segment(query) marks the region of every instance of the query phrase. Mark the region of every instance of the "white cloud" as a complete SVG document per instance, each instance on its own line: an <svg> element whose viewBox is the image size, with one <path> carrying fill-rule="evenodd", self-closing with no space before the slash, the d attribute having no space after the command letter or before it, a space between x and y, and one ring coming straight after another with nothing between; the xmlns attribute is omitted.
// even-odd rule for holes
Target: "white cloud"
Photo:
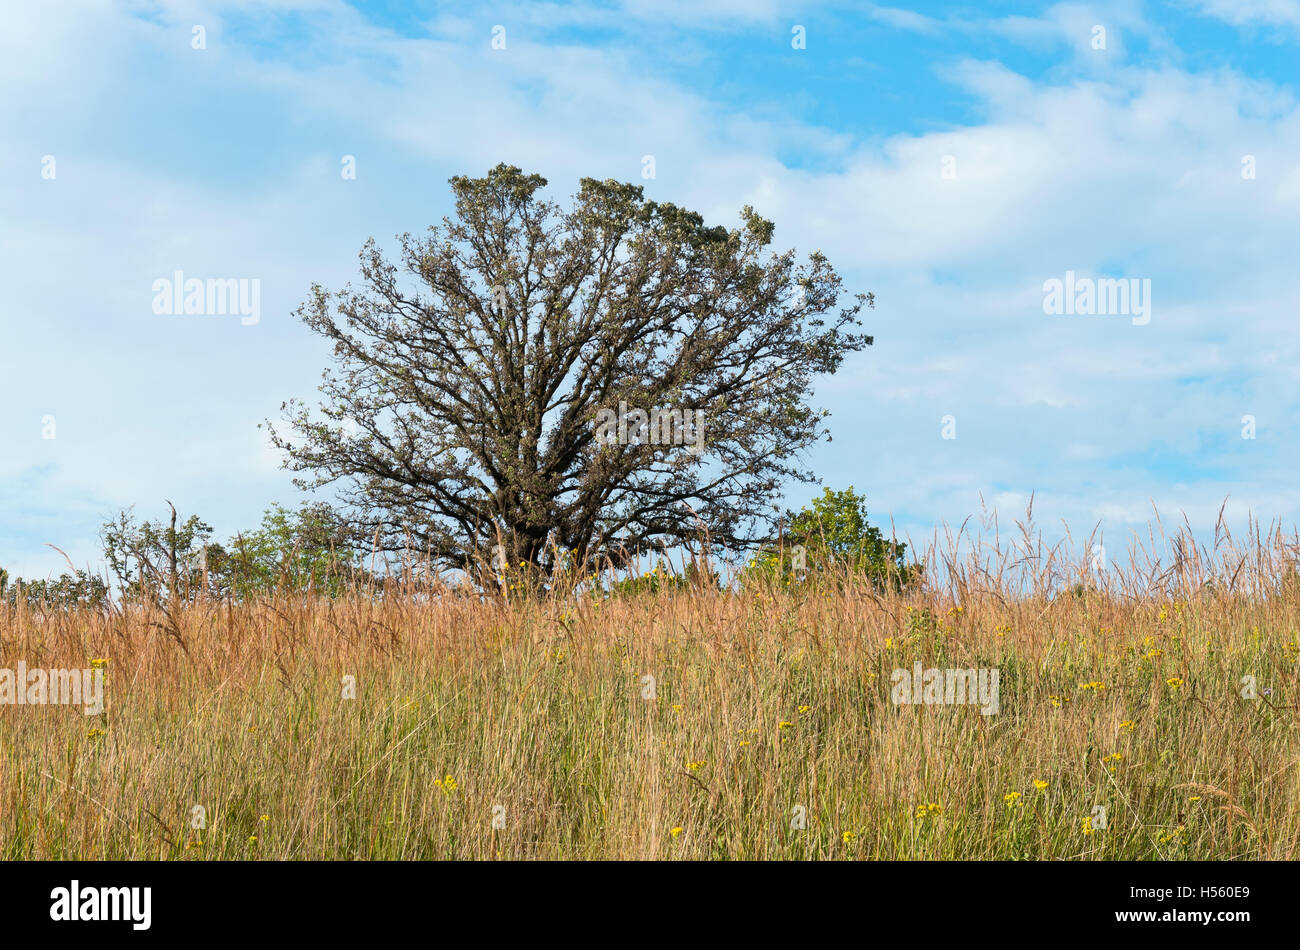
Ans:
<svg viewBox="0 0 1300 950"><path fill-rule="evenodd" d="M1237 26L1258 25L1300 28L1300 0L1193 0L1192 6L1204 15L1216 18Z"/></svg>

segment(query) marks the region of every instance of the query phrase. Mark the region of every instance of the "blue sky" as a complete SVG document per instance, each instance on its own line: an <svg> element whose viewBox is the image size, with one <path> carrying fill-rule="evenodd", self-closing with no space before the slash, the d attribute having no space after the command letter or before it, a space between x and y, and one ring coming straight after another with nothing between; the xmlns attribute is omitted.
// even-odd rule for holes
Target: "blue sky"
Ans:
<svg viewBox="0 0 1300 950"><path fill-rule="evenodd" d="M1235 529L1250 516L1293 526L1300 511L1295 421L1300 404L1296 247L1300 210L1300 112L1296 98L1300 0L1188 0L1174 3L936 4L908 8L776 0L611 0L603 3L75 2L11 6L0 29L0 278L4 283L0 481L0 566L32 578L64 570L56 544L80 566L98 564L97 526L125 505L159 518L169 499L226 534L256 524L267 505L299 497L257 426L289 398L311 396L329 353L292 315L314 280L336 289L355 278L361 243L423 229L449 211L447 177L507 162L544 174L562 199L583 175L638 181L651 196L696 208L712 223L733 224L746 202L776 222L776 244L826 252L851 290L877 294L866 324L877 342L817 388L835 436L808 459L829 486L865 489L872 516L917 539L992 507L1009 526L1035 494L1035 520L1121 544L1159 512L1208 533L1223 503ZM261 319L155 315L151 284L175 273L261 280ZM1151 318L1045 315L1043 283L1067 273L1151 281ZM341 178L342 156L356 156L357 179ZM505 49L492 49L493 27L505 27ZM1255 439L1241 438L1245 415L1255 417ZM655 178L642 178L644 155L655 156ZM192 48L194 26L205 28L205 49ZM956 439L941 437L947 415L955 417Z"/></svg>

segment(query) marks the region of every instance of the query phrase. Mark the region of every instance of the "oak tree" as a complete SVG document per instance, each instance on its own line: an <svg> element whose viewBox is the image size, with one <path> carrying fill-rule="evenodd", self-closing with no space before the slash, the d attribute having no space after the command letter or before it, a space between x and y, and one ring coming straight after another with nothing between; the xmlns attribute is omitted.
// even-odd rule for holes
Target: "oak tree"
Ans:
<svg viewBox="0 0 1300 950"><path fill-rule="evenodd" d="M334 364L323 373L318 407L293 400L283 406L286 428L270 432L302 488L335 487L360 531L388 550L412 547L454 564L501 546L511 561L540 569L698 538L705 529L714 545L735 550L765 536L784 481L815 481L800 456L826 433L823 412L810 404L815 377L836 372L845 355L871 344L857 317L872 295L856 294L840 309L841 279L820 251L799 262L794 251L770 251L774 225L746 206L735 229L706 225L699 213L645 198L641 186L585 178L568 208L544 198L545 178L502 163L481 178L453 177L455 213L420 237L401 235L398 262L389 262L371 238L361 252L362 286L331 293L316 284L298 313L309 327L333 343Z"/></svg>

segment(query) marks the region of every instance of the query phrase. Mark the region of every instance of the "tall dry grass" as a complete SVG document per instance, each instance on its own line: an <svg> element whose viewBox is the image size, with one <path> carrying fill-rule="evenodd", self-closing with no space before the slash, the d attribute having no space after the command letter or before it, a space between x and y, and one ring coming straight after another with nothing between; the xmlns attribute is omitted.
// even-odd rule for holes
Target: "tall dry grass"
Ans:
<svg viewBox="0 0 1300 950"><path fill-rule="evenodd" d="M73 707L0 706L0 857L169 859L692 858L1295 859L1300 832L1296 538L1257 527L1240 543L1220 529L1210 545L1197 545L1187 528L1165 536L1158 527L1103 572L1092 563L1093 540L1050 546L1026 523L1008 539L992 521L935 538L926 553L926 581L908 590L883 594L844 578L734 590L693 590L625 597L574 595L484 600L455 589L416 589L410 575L333 601L284 592L253 602L119 607L106 614L0 607L0 667L74 667L107 658L107 713L94 718ZM997 668L1001 711L988 717L971 707L892 704L889 675L918 661L928 667ZM356 698L342 698L342 677L356 677ZM1245 676L1256 677L1257 699L1243 698ZM191 827L195 805L204 808L204 828Z"/></svg>

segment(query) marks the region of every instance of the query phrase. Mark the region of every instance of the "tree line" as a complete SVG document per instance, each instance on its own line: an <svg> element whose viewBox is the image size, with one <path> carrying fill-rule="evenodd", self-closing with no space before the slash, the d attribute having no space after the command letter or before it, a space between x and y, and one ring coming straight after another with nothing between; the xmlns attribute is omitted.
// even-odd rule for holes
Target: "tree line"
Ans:
<svg viewBox="0 0 1300 950"><path fill-rule="evenodd" d="M328 503L304 502L296 510L273 504L257 528L235 534L223 543L213 540L213 529L195 514L181 519L172 505L169 518L142 522L126 509L101 526L100 537L106 572L103 576L76 569L49 580L12 579L0 568L0 602L21 603L33 608L106 607L115 596L121 603L175 604L205 598L244 600L278 591L334 597L363 586L381 590L389 564L381 558L376 569L376 550L356 547L354 531ZM564 582L606 595L675 590L706 585L721 589L732 579L744 587L799 585L811 581L864 582L878 589L898 589L917 580L921 565L908 561L906 544L885 535L868 521L864 498L851 487L842 491L826 489L805 508L785 513L780 537L757 546L726 579L708 558L683 558L684 570L671 569L671 558L637 551L632 559L650 569L612 571L597 580L593 574L566 577ZM552 589L550 584L527 584L527 571L483 556L463 565L456 577L480 591L496 593L512 579L518 591Z"/></svg>
<svg viewBox="0 0 1300 950"><path fill-rule="evenodd" d="M277 504L266 511L258 528L237 533L224 542L215 541L213 528L196 514L181 519L173 505L167 519L141 520L128 508L103 524L99 533L105 576L74 568L53 580L12 578L0 568L0 598L14 604L20 599L29 605L105 607L114 592L124 602L176 602L204 596L242 599L280 589L317 592L330 597L369 575L347 526L332 507L322 502L303 502L296 510Z"/></svg>

